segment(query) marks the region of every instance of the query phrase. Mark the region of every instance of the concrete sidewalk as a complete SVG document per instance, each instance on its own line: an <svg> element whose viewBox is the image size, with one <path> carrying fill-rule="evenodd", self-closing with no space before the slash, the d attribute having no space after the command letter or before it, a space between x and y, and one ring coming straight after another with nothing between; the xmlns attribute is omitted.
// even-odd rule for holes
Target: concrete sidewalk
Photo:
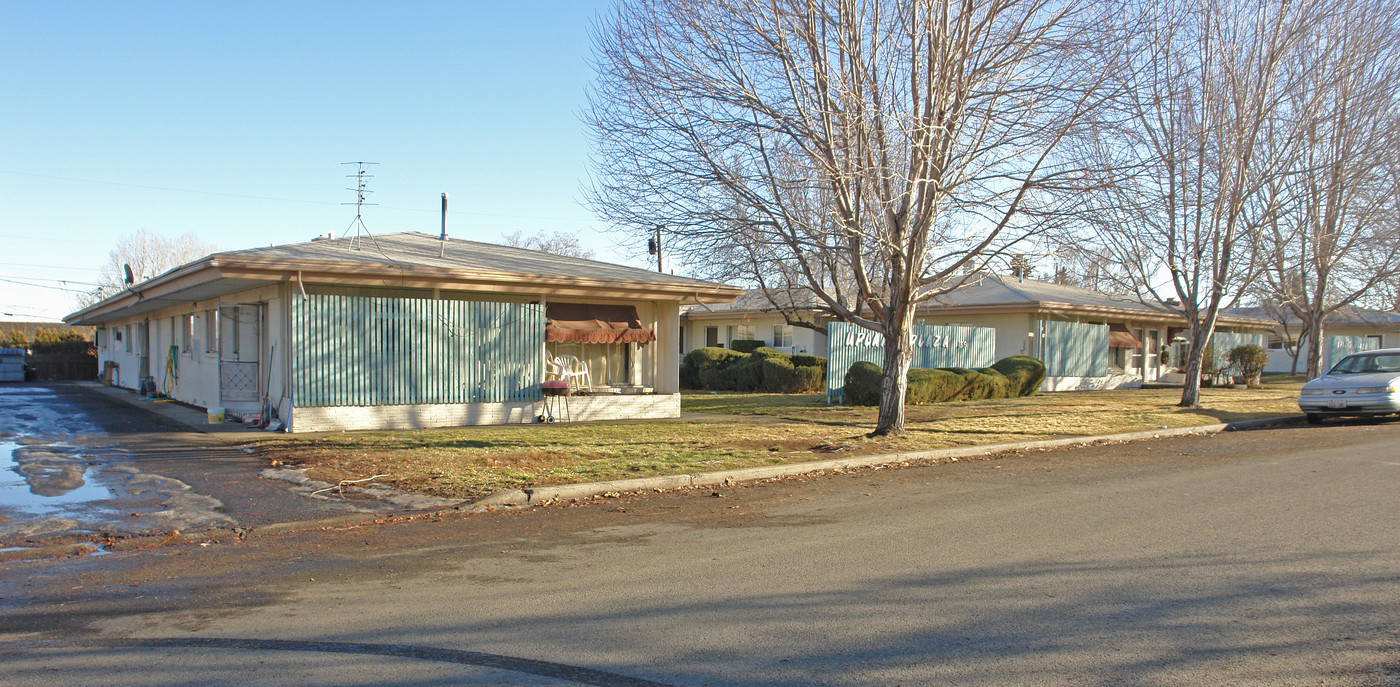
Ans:
<svg viewBox="0 0 1400 687"><path fill-rule="evenodd" d="M145 398L130 390L104 385L98 382L72 382L66 383L107 399L141 409L156 416L178 425L187 430L209 435L213 438L229 443L238 443L248 440L249 436L261 430L238 422L209 423L206 411L173 402L160 402Z"/></svg>

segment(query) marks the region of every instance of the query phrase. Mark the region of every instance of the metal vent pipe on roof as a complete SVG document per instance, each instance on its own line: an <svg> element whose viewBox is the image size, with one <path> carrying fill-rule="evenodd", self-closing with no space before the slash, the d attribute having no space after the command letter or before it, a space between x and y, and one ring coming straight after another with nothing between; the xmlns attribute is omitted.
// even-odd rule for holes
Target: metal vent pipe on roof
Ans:
<svg viewBox="0 0 1400 687"><path fill-rule="evenodd" d="M441 195L441 234L440 239L444 241L447 239L446 225L446 221L448 201L448 194L444 191Z"/></svg>

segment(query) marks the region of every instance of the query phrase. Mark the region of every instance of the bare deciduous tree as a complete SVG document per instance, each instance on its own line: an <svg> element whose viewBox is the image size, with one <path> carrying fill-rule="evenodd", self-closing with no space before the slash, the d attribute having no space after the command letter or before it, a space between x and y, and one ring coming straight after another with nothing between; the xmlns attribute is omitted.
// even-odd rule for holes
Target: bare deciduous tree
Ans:
<svg viewBox="0 0 1400 687"><path fill-rule="evenodd" d="M657 224L665 225L671 250L708 274L758 283L777 277L777 289L806 288L823 311L885 335L884 377L875 435L902 433L915 305L956 287L974 270L1033 234L1059 209L1046 191L1079 182L1084 170L1055 155L1063 138L1099 100L1105 49L1122 44L1100 39L1110 3L1069 0L1001 0L974 3L937 0L636 0L624 3L597 29L597 79L586 118L596 137L596 179L590 203L602 217L643 237ZM714 260L748 254L753 260Z"/></svg>
<svg viewBox="0 0 1400 687"><path fill-rule="evenodd" d="M1301 46L1287 63L1294 75L1286 104L1294 136L1281 144L1291 147L1292 170L1278 182L1279 211L1259 238L1267 297L1280 308L1281 321L1296 317L1307 334L1306 368L1309 378L1319 376L1326 339L1325 318L1339 308L1353 304L1400 277L1400 234L1400 101L1396 90L1400 80L1400 7L1390 0L1338 0L1319 7Z"/></svg>
<svg viewBox="0 0 1400 687"><path fill-rule="evenodd" d="M173 239L144 229L121 237L109 254L108 260L101 268L98 288L80 300L80 307L94 303L125 288L125 268L129 265L136 283L155 277L168 270L201 257L216 250L213 245L203 242L193 233L186 233Z"/></svg>
<svg viewBox="0 0 1400 687"><path fill-rule="evenodd" d="M594 252L583 247L580 242L577 235L559 231L549 234L542 230L532 235L526 235L522 229L502 236L505 245L548 253L563 256L590 259L594 258Z"/></svg>
<svg viewBox="0 0 1400 687"><path fill-rule="evenodd" d="M1221 310L1232 306L1259 271L1251 250L1256 233L1277 211L1276 183L1288 169L1283 101L1290 87L1285 61L1301 40L1307 17L1299 3L1288 0L1260 4L1248 0L1154 0L1142 3L1129 44L1132 65L1114 74L1120 96L1078 151L1105 172L1106 185L1085 197L1084 218L1094 230L1089 238L1095 252L1111 256L1126 291L1183 313L1190 328L1185 382L1180 406L1198 405L1201 362Z"/></svg>

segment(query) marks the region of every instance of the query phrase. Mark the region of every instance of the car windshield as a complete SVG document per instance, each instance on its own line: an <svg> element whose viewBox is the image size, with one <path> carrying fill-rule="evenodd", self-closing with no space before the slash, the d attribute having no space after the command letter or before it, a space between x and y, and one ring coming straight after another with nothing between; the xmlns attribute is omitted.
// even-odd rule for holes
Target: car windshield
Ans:
<svg viewBox="0 0 1400 687"><path fill-rule="evenodd" d="M1330 374L1352 374L1400 372L1400 354L1359 354L1346 357L1331 370Z"/></svg>

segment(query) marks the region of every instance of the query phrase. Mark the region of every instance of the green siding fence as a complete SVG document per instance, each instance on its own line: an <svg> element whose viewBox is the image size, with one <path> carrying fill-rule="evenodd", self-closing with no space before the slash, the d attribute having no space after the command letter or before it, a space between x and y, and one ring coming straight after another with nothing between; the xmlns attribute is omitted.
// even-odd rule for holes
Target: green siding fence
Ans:
<svg viewBox="0 0 1400 687"><path fill-rule="evenodd" d="M1328 371L1345 357L1354 353L1377 348L1377 343L1375 339L1370 339L1364 336L1328 336L1322 364L1322 369L1324 373Z"/></svg>
<svg viewBox="0 0 1400 687"><path fill-rule="evenodd" d="M293 297L292 320L293 405L300 407L356 406L474 403L539 400L539 384L544 378L543 362L545 319L542 304L324 295L308 295L305 300Z"/></svg>
<svg viewBox="0 0 1400 687"><path fill-rule="evenodd" d="M913 330L913 368L960 367L974 369L990 366L995 361L995 328L930 325L914 325ZM864 361L883 366L884 360L884 338L881 334L852 323L834 322L828 324L827 399L830 404L844 403L844 376L854 363Z"/></svg>
<svg viewBox="0 0 1400 687"><path fill-rule="evenodd" d="M1252 333L1239 333L1216 330L1212 335L1211 346L1215 356L1217 369L1225 369L1229 364L1228 353L1238 346L1249 344L1258 346L1268 352L1267 345L1267 340L1264 334Z"/></svg>
<svg viewBox="0 0 1400 687"><path fill-rule="evenodd" d="M1109 340L1109 326L1105 324L1084 323L1052 320L1041 320L1040 357L1045 364L1047 377L1107 377L1110 353Z"/></svg>

